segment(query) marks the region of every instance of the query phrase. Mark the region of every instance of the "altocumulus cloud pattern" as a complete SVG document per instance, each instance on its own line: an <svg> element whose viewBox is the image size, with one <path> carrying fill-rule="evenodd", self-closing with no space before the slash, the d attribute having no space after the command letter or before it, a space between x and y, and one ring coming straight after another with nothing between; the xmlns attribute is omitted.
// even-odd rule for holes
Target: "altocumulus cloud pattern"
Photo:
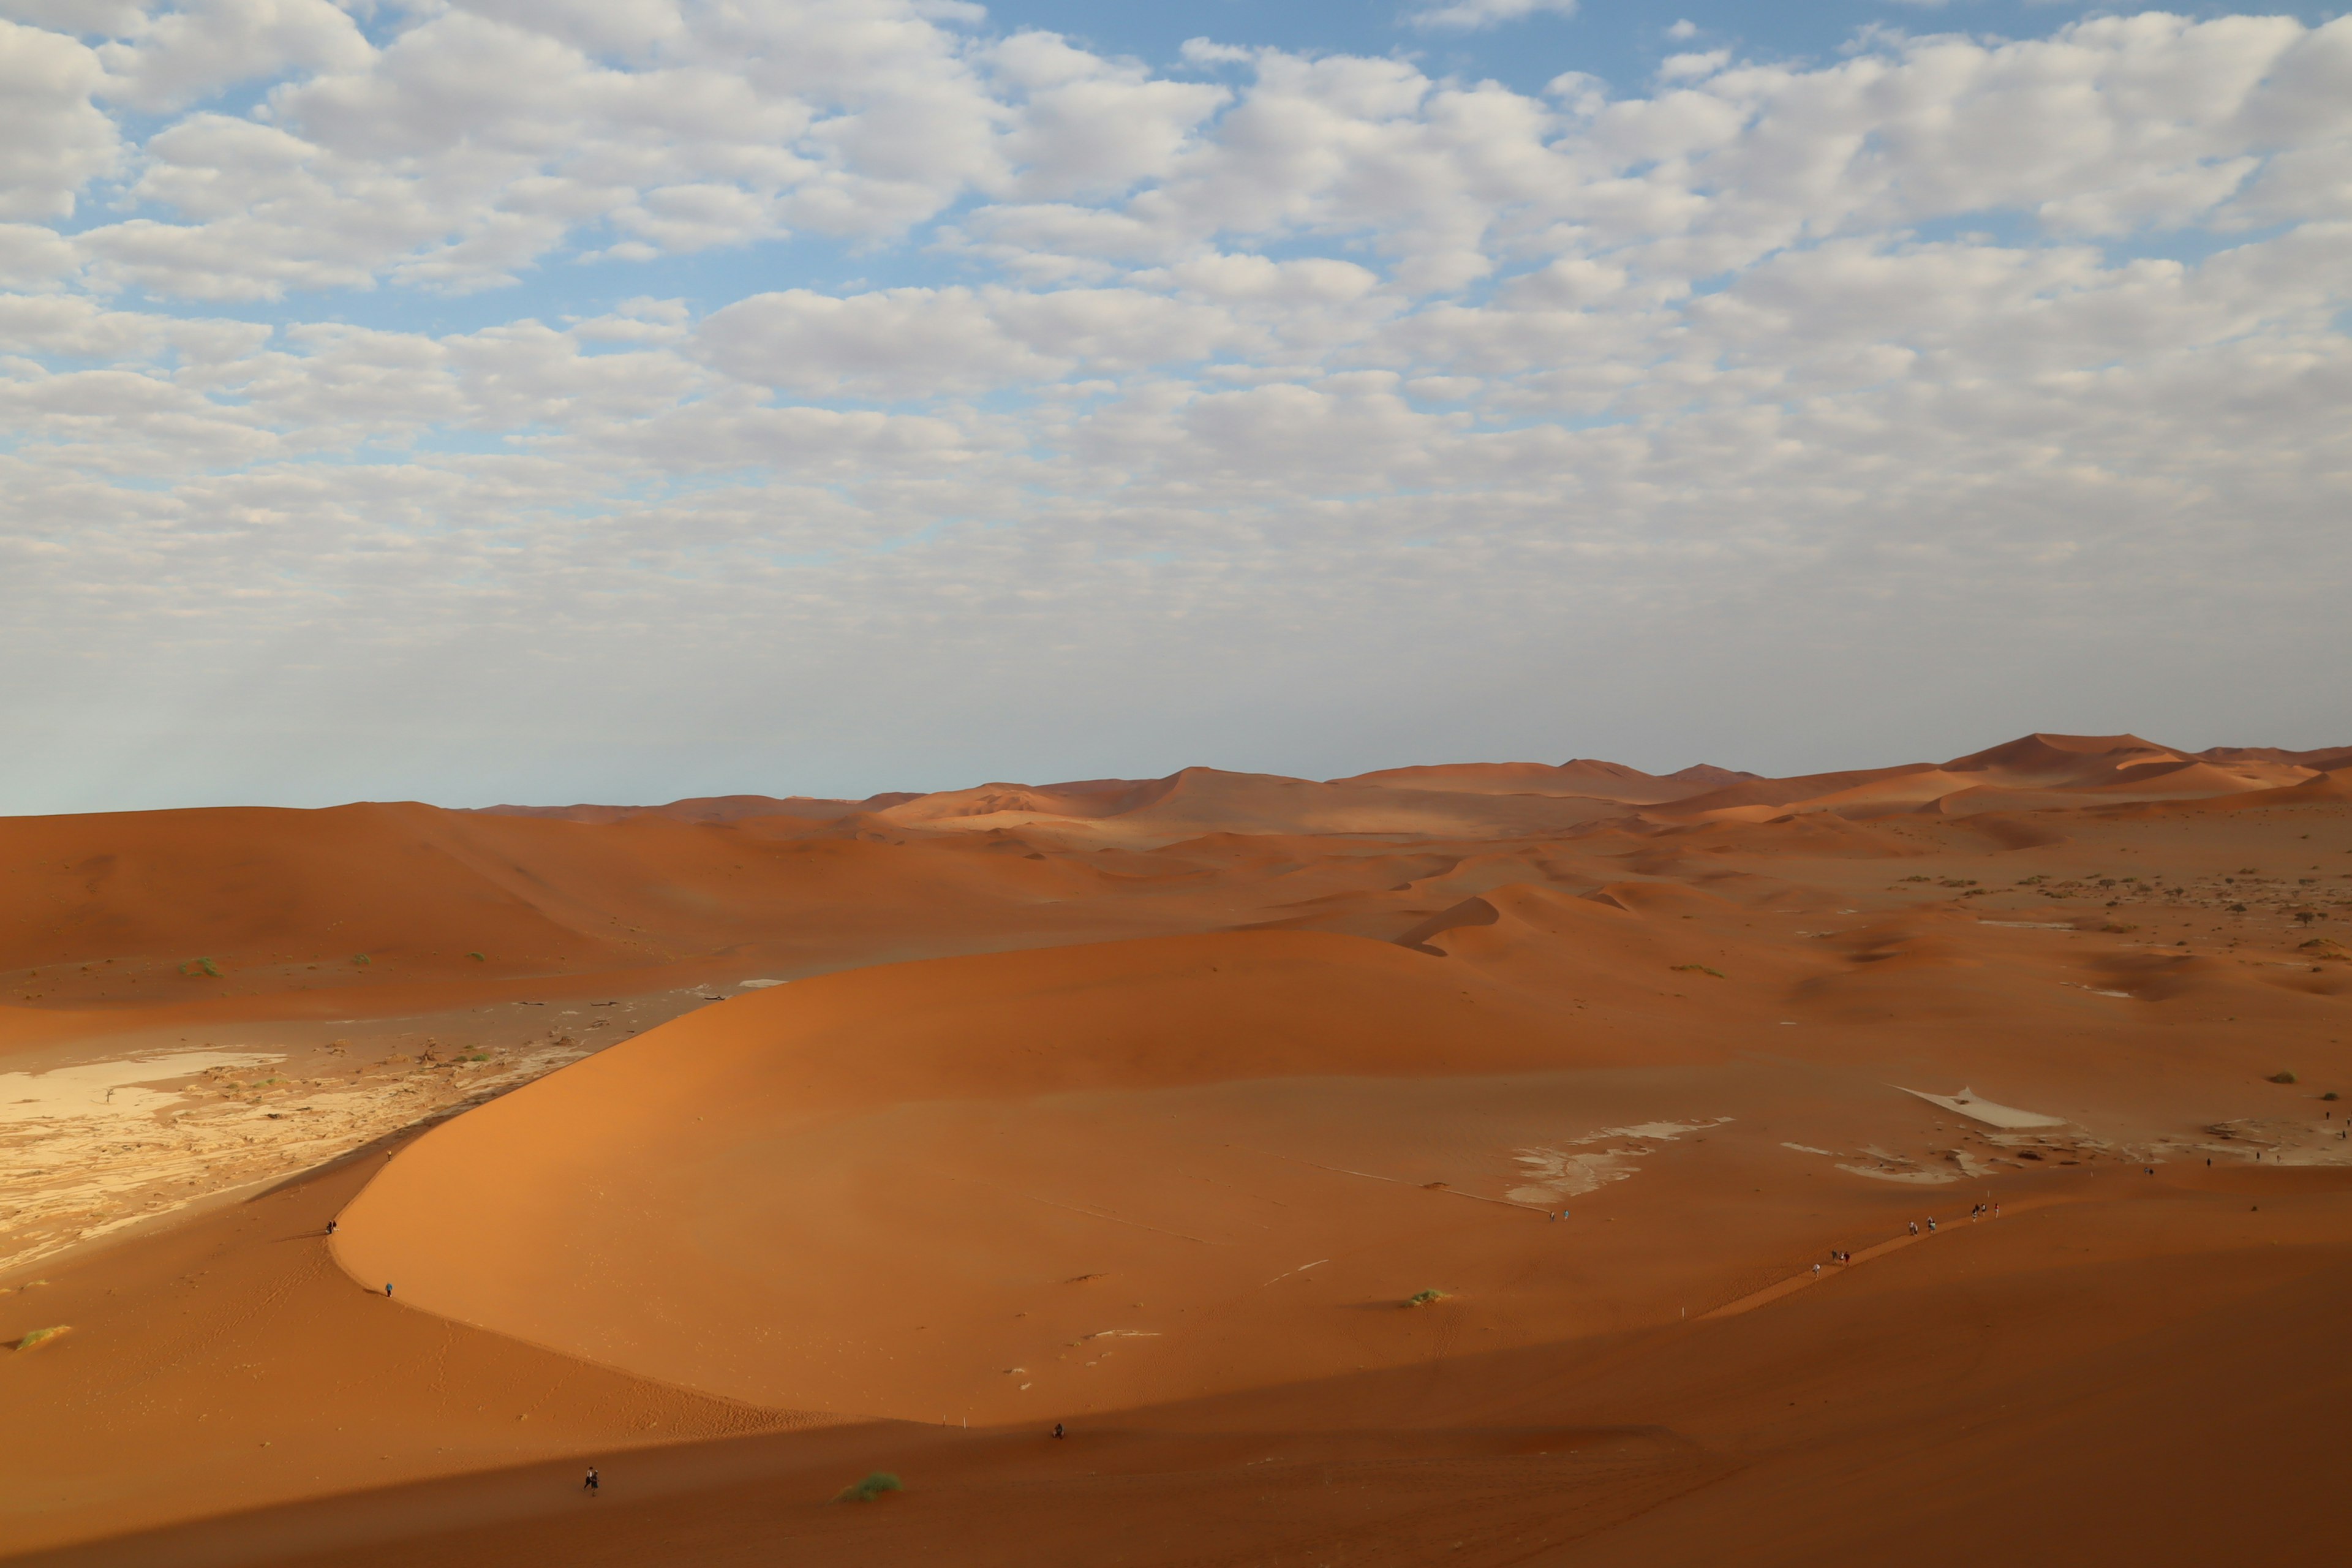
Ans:
<svg viewBox="0 0 2352 1568"><path fill-rule="evenodd" d="M1538 89L1447 70L1415 42L1573 8L1484 0L1405 15L1389 53L1235 47L1205 36L1145 62L951 4L896 0L496 0L342 9L320 0L9 0L0 28L0 625L18 749L0 809L182 799L649 789L682 747L719 786L912 787L1129 751L1141 761L1342 768L1460 753L1617 749L1653 765L1697 729L1750 745L1738 765L1821 763L1925 702L1922 739L1972 720L2131 718L2162 696L2175 727L2293 725L2297 669L2342 663L2352 489L2352 20L2151 14L2063 22L2026 39L1872 26L1823 58L1764 58L1685 24L1643 80L1559 71ZM1773 751L1801 715L1817 749Z"/></svg>

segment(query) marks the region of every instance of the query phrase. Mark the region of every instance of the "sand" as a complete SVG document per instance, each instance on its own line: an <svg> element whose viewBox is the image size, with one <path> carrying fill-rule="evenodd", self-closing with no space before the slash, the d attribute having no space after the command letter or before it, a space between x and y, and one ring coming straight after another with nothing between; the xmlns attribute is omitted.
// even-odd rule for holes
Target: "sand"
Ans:
<svg viewBox="0 0 2352 1568"><path fill-rule="evenodd" d="M2352 1275L2352 1142L2345 1139L2352 819L2338 752L2168 748L2131 736L2038 736L1948 761L1788 781L1578 762L1409 767L1328 784L1213 772L829 803L743 795L652 808L180 813L0 821L12 927L0 933L0 1340L71 1330L0 1358L14 1420L0 1430L0 1550L68 1563L1034 1563L1975 1562L2021 1549L2165 1563L2329 1549L2335 1425L2352 1374L2335 1345ZM827 1500L874 1468L908 1489L870 1505Z"/></svg>

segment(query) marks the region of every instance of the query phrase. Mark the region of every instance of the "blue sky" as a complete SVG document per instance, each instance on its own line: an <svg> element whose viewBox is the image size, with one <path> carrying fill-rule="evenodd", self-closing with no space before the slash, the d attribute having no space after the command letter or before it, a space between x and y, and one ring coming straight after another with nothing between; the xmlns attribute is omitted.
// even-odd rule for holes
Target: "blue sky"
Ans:
<svg viewBox="0 0 2352 1568"><path fill-rule="evenodd" d="M1318 775L1444 757L1710 761L1774 772L1956 753L2031 728L2134 729L2186 744L2341 742L2352 708L2311 671L2343 664L2352 229L2352 26L2333 7L2130 13L2059 4L1584 5L961 5L924 0L332 5L327 0L4 0L0 19L0 650L10 668L0 811L413 796L452 803L946 787L992 778L1155 774L1192 763Z"/></svg>

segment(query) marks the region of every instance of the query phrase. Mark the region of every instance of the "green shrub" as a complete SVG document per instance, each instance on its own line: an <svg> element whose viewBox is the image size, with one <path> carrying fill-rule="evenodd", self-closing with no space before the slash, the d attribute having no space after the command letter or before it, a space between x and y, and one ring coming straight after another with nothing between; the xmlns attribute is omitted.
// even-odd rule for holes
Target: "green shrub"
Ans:
<svg viewBox="0 0 2352 1568"><path fill-rule="evenodd" d="M2268 1081L2277 1084L2290 1085L2298 1082L2297 1075L2290 1069L2273 1074Z"/></svg>
<svg viewBox="0 0 2352 1568"><path fill-rule="evenodd" d="M17 1351L26 1351L68 1332L70 1325L57 1325L32 1331L14 1342L13 1348Z"/></svg>
<svg viewBox="0 0 2352 1568"><path fill-rule="evenodd" d="M1433 1289L1425 1289L1407 1299L1402 1305L1411 1308L1416 1308L1436 1303L1447 1299L1447 1293Z"/></svg>
<svg viewBox="0 0 2352 1568"><path fill-rule="evenodd" d="M876 1471L838 1493L835 1500L863 1502L877 1500L885 1495L903 1491L903 1482L893 1473Z"/></svg>

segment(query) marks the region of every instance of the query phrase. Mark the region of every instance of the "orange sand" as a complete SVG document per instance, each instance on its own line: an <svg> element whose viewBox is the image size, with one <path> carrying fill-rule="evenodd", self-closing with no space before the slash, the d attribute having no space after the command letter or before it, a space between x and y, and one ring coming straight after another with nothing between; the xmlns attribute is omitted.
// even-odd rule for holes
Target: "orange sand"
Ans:
<svg viewBox="0 0 2352 1568"><path fill-rule="evenodd" d="M0 1548L71 1563L1346 1563L1971 1562L2023 1552L2164 1563L2327 1550L2352 1257L2352 1147L2331 1089L2351 1089L2352 752L2173 751L2131 737L2034 737L1945 763L1787 781L1584 763L1404 768L1328 784L1215 773L835 803L734 797L647 810L202 812L3 821L0 1071L83 1073L182 1044L282 1052L299 1088L141 1089L159 1141L234 1110L247 1163L89 1224L90 1240L0 1274L0 1336L70 1323L71 1332L0 1357L16 1419L0 1430ZM423 1131L352 1117L353 1157L259 1188L285 1128L365 1080ZM872 1505L825 1500L870 1468L903 1474L907 1492ZM2059 1124L2007 1128L1948 1101L1961 1088ZM581 1059L520 1087L526 1050L561 1036ZM467 1099L472 1047L515 1071Z"/></svg>

